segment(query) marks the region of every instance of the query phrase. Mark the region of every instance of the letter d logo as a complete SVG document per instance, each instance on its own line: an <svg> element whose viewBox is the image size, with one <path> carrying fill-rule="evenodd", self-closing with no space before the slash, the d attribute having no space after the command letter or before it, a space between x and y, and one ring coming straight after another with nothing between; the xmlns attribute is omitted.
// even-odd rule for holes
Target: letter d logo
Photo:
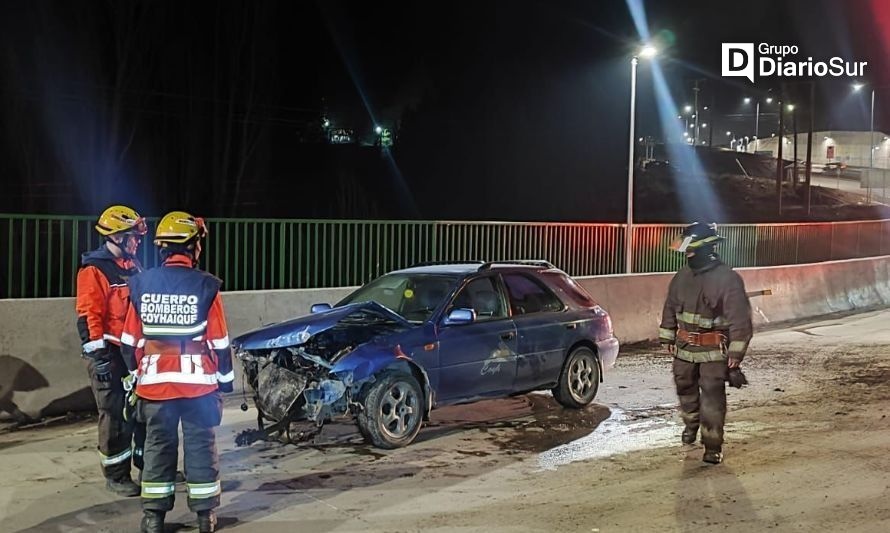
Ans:
<svg viewBox="0 0 890 533"><path fill-rule="evenodd" d="M722 76L727 77L746 77L754 84L754 43L722 43Z"/></svg>

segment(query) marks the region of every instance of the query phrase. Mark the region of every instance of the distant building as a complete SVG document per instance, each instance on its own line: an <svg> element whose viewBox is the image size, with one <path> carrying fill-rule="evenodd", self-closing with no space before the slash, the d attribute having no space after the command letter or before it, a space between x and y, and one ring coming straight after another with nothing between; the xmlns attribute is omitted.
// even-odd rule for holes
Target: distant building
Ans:
<svg viewBox="0 0 890 533"><path fill-rule="evenodd" d="M877 131L872 134L866 131L813 131L812 144L812 161L815 168L831 163L840 163L848 167L870 167L890 170L890 135ZM770 137L756 140L751 140L745 145L741 145L737 150L777 157L779 137ZM797 134L798 160L806 160L807 133ZM791 160L793 156L793 135L787 133L784 137L783 159ZM869 155L870 148L874 151L871 161ZM873 141L869 142L870 135Z"/></svg>

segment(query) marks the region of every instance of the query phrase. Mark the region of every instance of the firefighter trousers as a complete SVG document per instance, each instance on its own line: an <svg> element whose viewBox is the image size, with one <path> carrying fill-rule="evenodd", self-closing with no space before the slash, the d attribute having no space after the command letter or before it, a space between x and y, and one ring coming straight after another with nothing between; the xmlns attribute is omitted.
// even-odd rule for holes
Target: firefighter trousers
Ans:
<svg viewBox="0 0 890 533"><path fill-rule="evenodd" d="M188 506L194 512L215 509L220 503L221 485L219 479L219 463L214 428L220 424L222 412L222 401L218 391L196 398L185 398L157 401L140 399L137 406L138 420L145 422L146 434L144 459L145 463L141 484L143 509L164 512L173 510L178 456L180 423L182 428L184 457L184 469L188 492Z"/></svg>
<svg viewBox="0 0 890 533"><path fill-rule="evenodd" d="M694 432L701 428L701 441L707 450L721 450L723 442L724 426L727 409L725 383L728 371L727 363L722 361L694 363L675 358L673 362L673 373L679 399L681 414L687 429Z"/></svg>
<svg viewBox="0 0 890 533"><path fill-rule="evenodd" d="M143 445L145 437L144 427L134 421L124 421L123 410L126 393L121 380L127 371L118 347L109 344L108 354L111 365L111 379L106 382L98 381L95 369L96 361L89 360L88 370L91 385L98 411L98 449L100 456L100 463L105 477L116 481L130 478L131 463L141 470L143 466Z"/></svg>

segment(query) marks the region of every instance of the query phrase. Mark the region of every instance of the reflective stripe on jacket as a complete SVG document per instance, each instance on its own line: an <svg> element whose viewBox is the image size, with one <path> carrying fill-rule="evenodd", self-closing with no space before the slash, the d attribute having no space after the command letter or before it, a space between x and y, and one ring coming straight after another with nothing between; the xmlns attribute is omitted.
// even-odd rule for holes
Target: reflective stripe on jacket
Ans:
<svg viewBox="0 0 890 533"><path fill-rule="evenodd" d="M131 303L122 334L123 356L130 370L137 372L137 396L152 400L161 400L198 397L214 391L218 388L217 383L234 381L234 377L226 323L219 288L222 282L211 275L191 267L191 261L187 256L173 255L162 266L148 271L131 279Z"/></svg>
<svg viewBox="0 0 890 533"><path fill-rule="evenodd" d="M719 260L695 272L688 266L684 266L671 280L659 330L659 338L662 343L677 344L677 357L690 362L703 362L724 360L728 357L742 361L753 334L750 305L741 276ZM696 346L684 343L677 343L676 332L679 328L692 332L720 331L728 337L728 343L724 350L716 347Z"/></svg>

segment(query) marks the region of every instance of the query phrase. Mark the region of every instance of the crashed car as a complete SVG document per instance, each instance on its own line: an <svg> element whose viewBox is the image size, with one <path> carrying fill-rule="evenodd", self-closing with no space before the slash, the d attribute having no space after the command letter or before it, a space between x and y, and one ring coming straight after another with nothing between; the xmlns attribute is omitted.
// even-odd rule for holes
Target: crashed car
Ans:
<svg viewBox="0 0 890 533"><path fill-rule="evenodd" d="M278 430L294 421L312 421L319 425L341 415L353 415L365 440L380 448L397 448L411 443L434 407L519 394L537 390L550 390L560 405L578 409L593 401L605 370L614 365L619 347L609 316L579 284L562 271L545 261L427 264L392 272L373 280L334 305L314 304L309 315L264 327L237 337L232 343L253 393L262 430L264 420L273 422Z"/></svg>

